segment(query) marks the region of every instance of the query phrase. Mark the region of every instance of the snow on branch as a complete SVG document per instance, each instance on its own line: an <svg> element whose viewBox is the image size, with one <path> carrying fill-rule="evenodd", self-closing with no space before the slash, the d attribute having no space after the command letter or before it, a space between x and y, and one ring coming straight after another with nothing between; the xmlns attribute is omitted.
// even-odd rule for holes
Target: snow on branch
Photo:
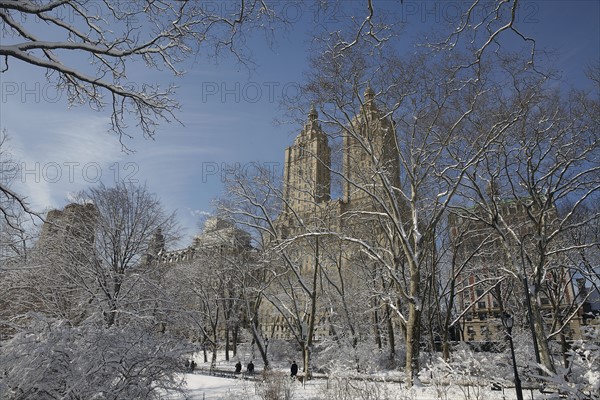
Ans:
<svg viewBox="0 0 600 400"><path fill-rule="evenodd" d="M174 85L162 87L155 83L131 82L132 73L144 67L156 70L165 70L176 76L185 73L180 63L206 46L209 54L217 55L224 49L232 53L239 62L246 63L250 60L236 45L243 33L239 27L243 24L266 31L277 18L272 10L259 0L237 2L237 6L220 9L213 4L195 1L135 0L124 2L113 2L108 0L86 1L63 0L59 1L6 1L0 1L0 22L3 33L0 53L3 63L0 69L4 72L18 64L11 61L18 60L45 70L47 79L59 89L67 92L69 104L87 104L94 109L110 108L111 112L111 130L117 134L122 144L125 137L131 137L128 121L132 120L145 137L153 139L158 122L177 120L174 114L180 105L174 98Z"/></svg>

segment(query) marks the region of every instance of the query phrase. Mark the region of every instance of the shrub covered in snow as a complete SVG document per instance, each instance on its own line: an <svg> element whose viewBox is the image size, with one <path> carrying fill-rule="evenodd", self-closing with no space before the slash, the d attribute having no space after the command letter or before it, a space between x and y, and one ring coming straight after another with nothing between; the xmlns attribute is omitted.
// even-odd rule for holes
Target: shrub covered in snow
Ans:
<svg viewBox="0 0 600 400"><path fill-rule="evenodd" d="M263 400L292 400L295 389L295 383L288 374L279 371L267 370L263 372L262 379L257 380L256 385L256 394Z"/></svg>
<svg viewBox="0 0 600 400"><path fill-rule="evenodd" d="M141 326L112 327L107 328L100 324L88 322L76 327L70 325L63 321L38 318L28 329L16 335L0 347L0 398L5 399L90 399L128 399L139 398L150 399L159 398L167 391L181 391L184 382L178 372L182 372L184 367L183 358L192 352L190 345L166 334L158 334Z"/></svg>
<svg viewBox="0 0 600 400"><path fill-rule="evenodd" d="M557 371L555 375L546 370L544 374L534 376L543 382L546 386L571 399L600 399L600 345L600 324L592 324L583 328L584 334L584 340L575 341L567 352L568 368L557 366Z"/></svg>
<svg viewBox="0 0 600 400"><path fill-rule="evenodd" d="M376 344L368 342L362 343L358 346L354 347L333 342L325 342L315 349L313 356L314 365L319 369L325 372L340 371L352 371L364 373L372 373L394 369L399 365L403 364L404 351L403 348L399 348L393 360L390 360L389 353L378 348Z"/></svg>
<svg viewBox="0 0 600 400"><path fill-rule="evenodd" d="M487 386L489 381L487 368L489 367L489 360L471 351L467 348L461 348L452 354L452 359L447 362L440 358L437 359L419 374L419 378L423 381L429 383L436 388L436 392L439 398L444 399L448 392L449 387L459 387L463 392L465 399L480 399L483 391L482 387Z"/></svg>
<svg viewBox="0 0 600 400"><path fill-rule="evenodd" d="M399 389L399 385L396 387L392 384L381 381L373 381L365 379L358 379L350 375L338 374L330 376L327 384L323 389L321 398L331 400L399 400L404 398Z"/></svg>

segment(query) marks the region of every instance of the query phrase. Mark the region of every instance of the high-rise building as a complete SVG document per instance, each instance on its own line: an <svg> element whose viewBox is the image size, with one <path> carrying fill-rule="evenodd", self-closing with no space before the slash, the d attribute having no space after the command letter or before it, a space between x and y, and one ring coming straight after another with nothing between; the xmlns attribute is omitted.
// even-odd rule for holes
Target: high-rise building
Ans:
<svg viewBox="0 0 600 400"><path fill-rule="evenodd" d="M400 168L395 130L392 121L376 107L374 91L369 86L364 93L364 101L359 112L351 121L343 134L341 155L342 161L342 171L336 171L331 162L332 157L327 135L319 124L317 111L312 107L303 128L292 145L285 150L283 202L284 202L283 216L279 218L280 225L295 224L292 220L300 218L304 222L317 219L330 221L339 229L350 223L352 219L343 215L350 211L368 211L375 206L368 199L379 190L383 190L381 179L385 177L392 186L399 187ZM332 174L336 174L342 181L342 198L332 200L331 191Z"/></svg>
<svg viewBox="0 0 600 400"><path fill-rule="evenodd" d="M398 148L396 137L396 131L390 118L385 116L377 107L375 101L375 92L368 86L364 94L364 101L360 111L352 120L348 129L343 136L343 167L344 171L343 188L343 202L350 208L360 204L360 208L367 206L361 201L369 197L365 189L372 191L382 184L378 181L384 176L395 186L399 187L399 171Z"/></svg>
<svg viewBox="0 0 600 400"><path fill-rule="evenodd" d="M311 212L314 208L315 203L322 203L330 200L331 180L330 173L331 151L328 144L328 138L318 122L318 114L313 105L308 115L308 119L300 133L296 138L293 145L285 149L284 178L284 195L286 203L286 212Z"/></svg>
<svg viewBox="0 0 600 400"><path fill-rule="evenodd" d="M94 242L94 230L96 225L97 215L97 208L92 204L83 204L71 203L62 210L52 210L48 212L44 223L42 227L39 239L36 245L36 249L43 254L59 252L64 256L65 249L69 249L70 253L77 254L83 257L87 257ZM61 249L56 249L59 245L64 247Z"/></svg>
<svg viewBox="0 0 600 400"><path fill-rule="evenodd" d="M292 145L285 150L282 214L277 218L277 228L280 234L279 240L286 243L286 265L281 265L283 274L286 268L295 268L309 283L316 268L334 271L339 268L345 276L336 279L346 279L347 289L363 293L367 292L364 281L358 282L352 269L370 261L360 260L361 254L358 246L342 239L342 235L349 235L367 242L379 240L375 212L380 206L373 201L373 197L382 194L392 186L400 187L400 170L395 129L391 120L376 105L374 92L369 86L364 93L364 100L359 111L343 129L337 145L341 144L340 152L332 166L332 151L327 134L318 122L319 115L313 106L308 114L306 122ZM276 338L285 339L291 336L285 317L272 307L265 305L263 312L263 330ZM317 324L314 333L316 339L334 334L328 320L332 305L319 303L318 307ZM338 198L332 198L332 175L340 181L341 191ZM306 290L318 290L309 284L295 296L298 300L307 294ZM272 298L277 298L284 302L289 293L284 292L288 289L281 288L284 294L272 293ZM281 304L280 309L295 309L289 304ZM300 318L308 320L310 312Z"/></svg>

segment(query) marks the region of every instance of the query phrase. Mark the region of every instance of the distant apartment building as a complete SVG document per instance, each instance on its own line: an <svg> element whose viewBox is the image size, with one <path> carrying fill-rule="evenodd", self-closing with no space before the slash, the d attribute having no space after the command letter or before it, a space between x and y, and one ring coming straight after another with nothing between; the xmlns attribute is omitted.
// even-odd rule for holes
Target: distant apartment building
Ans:
<svg viewBox="0 0 600 400"><path fill-rule="evenodd" d="M450 214L448 221L453 248L456 255L455 267L460 271L457 282L457 313L462 314L460 325L461 340L469 342L492 342L502 340L504 336L504 330L501 319L503 311L514 314L514 318L527 328L529 312L524 287L523 275L532 273L523 257L527 257L521 246L531 250L535 236L524 202L495 200L498 215L508 222L509 228L521 241L517 243L502 238L493 225L493 217L477 206ZM539 301L539 305L546 324L546 332L552 332L560 327L555 324L557 313L566 315L576 309L578 305L574 294L573 281L570 270L564 266L560 267L558 262L556 267L549 269L545 280L546 284L540 291L538 299L530 297L531 302ZM567 339L580 339L580 318L576 315L563 331Z"/></svg>
<svg viewBox="0 0 600 400"><path fill-rule="evenodd" d="M48 212L41 230L39 238L35 246L33 256L42 258L50 264L54 263L76 265L87 262L93 258L96 225L98 216L96 207L92 204L84 204L70 203L61 210L55 209Z"/></svg>
<svg viewBox="0 0 600 400"><path fill-rule="evenodd" d="M231 222L225 219L218 217L210 217L205 221L204 228L201 234L195 236L191 245L185 248L177 250L165 250L165 239L161 232L160 228L155 232L149 243L146 253L142 259L142 263L149 263L154 262L158 264L169 264L190 261L202 255L213 254L239 254L252 250L250 234L238 228Z"/></svg>

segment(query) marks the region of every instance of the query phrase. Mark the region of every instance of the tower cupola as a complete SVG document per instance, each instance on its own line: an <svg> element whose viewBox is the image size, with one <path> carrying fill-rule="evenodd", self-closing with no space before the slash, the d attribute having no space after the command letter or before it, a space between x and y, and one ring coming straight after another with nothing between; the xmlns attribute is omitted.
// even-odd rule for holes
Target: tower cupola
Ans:
<svg viewBox="0 0 600 400"><path fill-rule="evenodd" d="M309 121L316 121L318 118L318 113L315 107L314 102L311 106L311 110L309 112L308 117Z"/></svg>
<svg viewBox="0 0 600 400"><path fill-rule="evenodd" d="M374 91L369 84L366 89L364 95L364 97L365 103L369 103L373 100L375 96L375 92Z"/></svg>

